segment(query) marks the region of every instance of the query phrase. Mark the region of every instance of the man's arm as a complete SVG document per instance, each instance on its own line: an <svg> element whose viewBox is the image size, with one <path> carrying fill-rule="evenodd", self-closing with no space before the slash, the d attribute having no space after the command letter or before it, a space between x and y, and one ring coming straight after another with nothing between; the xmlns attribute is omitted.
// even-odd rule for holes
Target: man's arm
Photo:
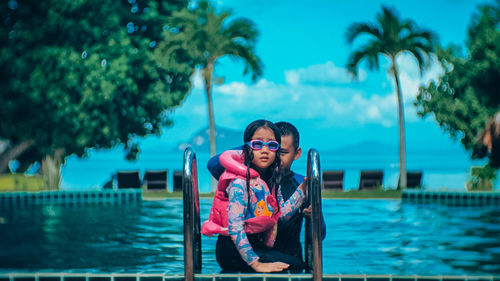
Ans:
<svg viewBox="0 0 500 281"><path fill-rule="evenodd" d="M311 219L311 215L312 207L310 204L309 198L306 198L306 201L303 203L307 206L308 204L308 207L303 210L304 215L306 220ZM322 210L321 210L322 230L322 240L324 240L326 236L326 225L323 214ZM304 181L305 177L299 174L294 173L294 179L300 184L302 184ZM309 233L306 235L310 235Z"/></svg>
<svg viewBox="0 0 500 281"><path fill-rule="evenodd" d="M212 176L216 179L219 180L220 176L221 176L225 169L221 164L219 158L221 154L220 153L209 159L209 161L207 163L207 167ZM241 147L238 147L230 149L231 150L242 150L243 146L239 146Z"/></svg>
<svg viewBox="0 0 500 281"><path fill-rule="evenodd" d="M323 212L321 211L322 229L322 240L324 240L326 236L326 224L324 219ZM305 215L305 219L308 220L312 219L311 218L311 213L312 207L310 204L309 207L305 208L303 211ZM312 235L309 233L307 233L307 235Z"/></svg>

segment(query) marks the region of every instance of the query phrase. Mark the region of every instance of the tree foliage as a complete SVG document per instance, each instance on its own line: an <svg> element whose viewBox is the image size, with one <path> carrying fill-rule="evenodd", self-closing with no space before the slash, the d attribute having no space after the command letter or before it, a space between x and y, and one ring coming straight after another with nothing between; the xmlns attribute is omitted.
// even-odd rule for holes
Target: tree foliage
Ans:
<svg viewBox="0 0 500 281"><path fill-rule="evenodd" d="M189 78L193 71L194 66L188 56L178 56L174 59L163 58L164 51L159 49L163 42L168 41L170 36L165 29L168 17L174 12L188 5L184 0L165 1L157 0L129 1L93 0L33 0L21 1L9 0L0 6L0 84L0 102L2 109L0 113L0 138L9 143L9 147L3 155L18 144L29 142L31 146L16 157L26 162L40 159L45 155L53 155L62 150L63 156L74 154L81 156L90 148L110 148L123 143L132 156L138 149L133 138L153 134L159 134L162 127L169 125L168 109L177 106L183 101L191 86Z"/></svg>
<svg viewBox="0 0 500 281"><path fill-rule="evenodd" d="M237 18L231 19L231 12L227 10L220 12L207 1L200 1L196 6L190 9L186 8L180 11L174 12L170 20L171 33L175 35L170 45L172 52L175 56L177 50L185 51L194 61L201 70L207 99L209 130L210 153L213 157L216 153L216 139L215 124L212 100L212 82L222 79L214 79L215 68L218 59L224 56L228 56L233 59L244 63L244 74L251 72L253 82L262 75L263 64L256 54L255 49L258 35L258 31L254 23L248 19L244 18ZM214 188L214 180L211 187Z"/></svg>
<svg viewBox="0 0 500 281"><path fill-rule="evenodd" d="M439 78L437 82L430 83L428 87L421 87L415 103L418 114L422 117L432 114L439 126L453 138L460 141L466 149L470 151L472 158L482 158L487 155L484 147L476 145L478 133L484 128L488 119L500 110L500 1L497 0L494 4L480 6L477 13L472 19L468 32L468 38L466 42L467 53L463 55L461 49L456 46L450 46L445 49L439 47L438 56L445 72L443 76Z"/></svg>
<svg viewBox="0 0 500 281"><path fill-rule="evenodd" d="M366 23L364 22L354 23L349 26L346 33L346 38L348 43L352 43L355 39L364 35L367 39L363 45L357 47L349 56L347 67L348 71L356 77L359 64L363 61L367 61L369 69L379 69L379 56L383 56L390 61L389 73L394 77L396 88L398 107L399 170L400 168L398 187L405 188L407 184L406 161L405 122L402 92L400 84L397 62L397 56L403 53L409 53L415 58L419 67L420 73L429 66L429 56L434 50L436 42L436 36L430 31L418 27L414 21L407 19L401 19L394 9L383 6L381 13L377 14L375 23Z"/></svg>

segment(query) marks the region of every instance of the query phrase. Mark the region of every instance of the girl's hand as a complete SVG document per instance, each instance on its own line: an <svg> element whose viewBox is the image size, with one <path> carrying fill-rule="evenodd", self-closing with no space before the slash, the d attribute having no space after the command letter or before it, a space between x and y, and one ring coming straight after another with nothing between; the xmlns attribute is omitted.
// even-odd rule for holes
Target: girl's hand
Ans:
<svg viewBox="0 0 500 281"><path fill-rule="evenodd" d="M257 272L263 272L261 273L270 272L279 272L289 267L289 265L285 263L281 262L264 263L258 262L260 261L256 261L250 265Z"/></svg>

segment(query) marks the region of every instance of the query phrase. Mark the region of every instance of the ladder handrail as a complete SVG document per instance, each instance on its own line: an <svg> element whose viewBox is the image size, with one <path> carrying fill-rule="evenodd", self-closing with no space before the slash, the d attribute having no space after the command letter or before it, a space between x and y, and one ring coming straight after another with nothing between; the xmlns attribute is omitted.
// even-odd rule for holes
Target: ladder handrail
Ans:
<svg viewBox="0 0 500 281"><path fill-rule="evenodd" d="M306 264L312 271L314 281L322 281L322 227L321 204L321 192L322 180L321 173L319 152L313 148L308 151L307 166L307 190L308 196L307 201L311 203L312 209L311 220L306 220L305 232L305 254ZM311 232L310 237L306 232Z"/></svg>
<svg viewBox="0 0 500 281"><path fill-rule="evenodd" d="M201 272L201 245L200 218L199 197L197 171L196 154L189 145L184 151L182 184L183 190L184 228L184 281L194 281L194 272ZM307 164L307 186L308 200L312 206L311 222L308 226L306 221L306 228L305 233L312 232L310 240L306 233L306 252L305 254L306 262L312 270L314 281L322 281L322 242L321 193L321 175L319 153L316 149L310 149L308 153Z"/></svg>
<svg viewBox="0 0 500 281"><path fill-rule="evenodd" d="M193 281L195 271L201 271L201 245L200 222L200 216L198 184L196 155L193 149L189 146L184 150L183 167L183 176L182 180L183 196L184 233L184 281Z"/></svg>

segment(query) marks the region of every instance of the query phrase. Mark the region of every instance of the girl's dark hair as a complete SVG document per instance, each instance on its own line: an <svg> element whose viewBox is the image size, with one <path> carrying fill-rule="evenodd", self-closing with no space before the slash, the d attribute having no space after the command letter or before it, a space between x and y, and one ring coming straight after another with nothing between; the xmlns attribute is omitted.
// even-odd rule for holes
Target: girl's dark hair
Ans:
<svg viewBox="0 0 500 281"><path fill-rule="evenodd" d="M281 163L279 150L277 150L275 159L273 163L260 176L266 183L277 200L278 185L280 181L280 176L279 172ZM273 123L266 120L261 119L251 122L246 128L244 132L243 139L244 143L251 141L254 134L259 128L266 128L271 130L274 134L276 141L281 144L281 136L280 131L277 126ZM250 194L250 167L254 167L252 162L253 158L252 148L248 145L245 144L243 147L244 159L244 163L247 167L247 173L246 177L247 187L248 194ZM278 212L279 210L279 202L278 204Z"/></svg>

